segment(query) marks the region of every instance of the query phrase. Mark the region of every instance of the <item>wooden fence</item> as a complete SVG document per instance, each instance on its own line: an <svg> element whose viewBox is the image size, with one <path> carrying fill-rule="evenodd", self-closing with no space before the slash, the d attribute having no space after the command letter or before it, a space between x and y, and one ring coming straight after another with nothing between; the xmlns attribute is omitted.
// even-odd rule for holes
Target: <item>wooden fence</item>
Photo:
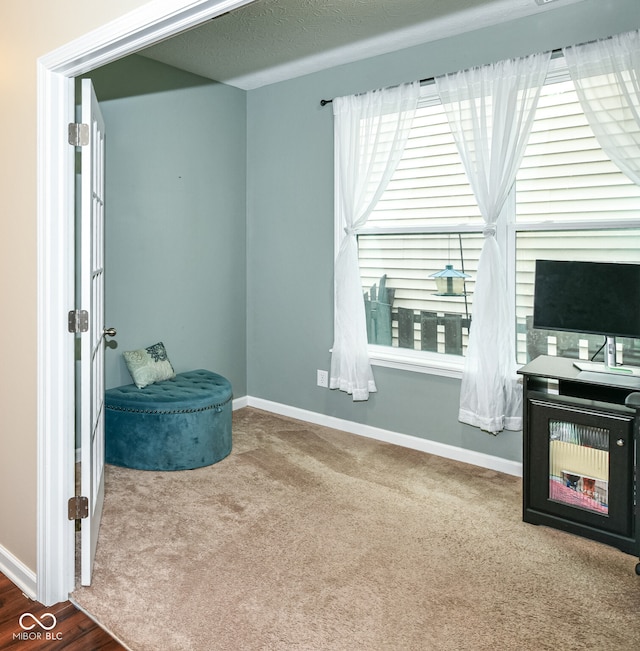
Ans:
<svg viewBox="0 0 640 651"><path fill-rule="evenodd" d="M369 343L386 346L394 345L394 326L396 330L397 347L424 351L439 352L438 343L438 327L442 325L444 333L444 352L448 354L463 355L463 335L469 331L471 319L458 314L439 314L435 312L398 307L394 309L395 289L386 287L387 278L385 274L364 296L368 339ZM576 359L580 357L580 340L586 340L588 344L587 358L591 358L603 343L603 335L583 335L558 331L534 329L532 325L532 316L526 318L526 325L520 326L519 332L525 331L527 360L532 360L541 355L554 355ZM624 342L623 363L640 367L640 340L618 339ZM596 359L601 361L603 357L600 353Z"/></svg>
<svg viewBox="0 0 640 651"><path fill-rule="evenodd" d="M416 349L416 341L419 341L419 349L425 351L438 352L438 326L444 326L444 352L448 354L463 355L463 328L468 331L470 320L459 314L439 314L435 312L399 307L393 308L395 289L385 287L387 278L385 274L376 286L376 283L364 295L368 339L369 343L389 346L393 345L393 324L397 323L397 346L401 348Z"/></svg>
<svg viewBox="0 0 640 651"><path fill-rule="evenodd" d="M541 355L552 355L576 359L580 358L580 340L587 342L586 358L590 359L600 348L604 342L604 335L589 335L550 330L534 329L532 323L534 317L530 316L526 320L526 339L527 361L532 360ZM623 363L635 366L640 366L640 339L617 338L617 343L623 342ZM595 361L603 361L603 354L599 352ZM549 341L551 336L552 338L553 344Z"/></svg>
<svg viewBox="0 0 640 651"><path fill-rule="evenodd" d="M374 284L369 291L364 293L364 298L367 327L368 342L373 344L392 346L392 307L395 293L395 289L386 287L387 276L383 275L378 285Z"/></svg>
<svg viewBox="0 0 640 651"><path fill-rule="evenodd" d="M438 352L438 326L444 326L444 353L458 355L463 355L463 327L468 331L470 320L459 314L440 314L428 311L417 311L399 307L396 312L392 313L392 320L398 322L398 347L415 349L416 331L415 324L420 324L418 328L420 345L420 350Z"/></svg>

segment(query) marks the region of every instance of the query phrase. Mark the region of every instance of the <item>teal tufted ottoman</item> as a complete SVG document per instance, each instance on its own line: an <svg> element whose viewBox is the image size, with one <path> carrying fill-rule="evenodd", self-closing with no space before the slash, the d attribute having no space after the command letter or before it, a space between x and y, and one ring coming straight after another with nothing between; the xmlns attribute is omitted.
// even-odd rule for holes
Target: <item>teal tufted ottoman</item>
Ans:
<svg viewBox="0 0 640 651"><path fill-rule="evenodd" d="M224 458L232 451L232 387L227 379L213 372L203 369L178 374L172 379L149 385L141 389L132 384L110 389L105 392L105 413L106 463L143 470L184 470L210 465Z"/></svg>

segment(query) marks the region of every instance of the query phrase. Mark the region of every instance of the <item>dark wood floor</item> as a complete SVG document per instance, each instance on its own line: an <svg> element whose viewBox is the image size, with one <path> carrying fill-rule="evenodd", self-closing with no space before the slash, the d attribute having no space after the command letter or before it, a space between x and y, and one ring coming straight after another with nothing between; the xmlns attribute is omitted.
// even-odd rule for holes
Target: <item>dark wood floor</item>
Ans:
<svg viewBox="0 0 640 651"><path fill-rule="evenodd" d="M11 649L18 651L120 651L125 649L92 620L67 601L48 608L26 597L7 577L0 573L0 650ZM40 627L38 621L51 630ZM32 627L29 631L23 629Z"/></svg>

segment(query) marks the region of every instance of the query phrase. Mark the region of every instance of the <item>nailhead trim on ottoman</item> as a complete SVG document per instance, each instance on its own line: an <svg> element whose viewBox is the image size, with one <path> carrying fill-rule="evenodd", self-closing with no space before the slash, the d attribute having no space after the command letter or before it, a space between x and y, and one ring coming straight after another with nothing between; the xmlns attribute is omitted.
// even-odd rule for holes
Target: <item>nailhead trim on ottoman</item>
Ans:
<svg viewBox="0 0 640 651"><path fill-rule="evenodd" d="M143 470L184 470L210 465L221 460L232 451L232 388L230 382L222 376L207 370L201 369L178 374L172 379L152 384L140 389L133 384L109 389L105 392L105 413L106 463Z"/></svg>

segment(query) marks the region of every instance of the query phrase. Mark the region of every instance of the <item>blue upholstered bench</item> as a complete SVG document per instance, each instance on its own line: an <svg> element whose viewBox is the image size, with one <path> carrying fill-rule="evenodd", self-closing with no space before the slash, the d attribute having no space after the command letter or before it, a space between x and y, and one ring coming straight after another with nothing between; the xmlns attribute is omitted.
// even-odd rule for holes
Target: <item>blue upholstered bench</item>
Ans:
<svg viewBox="0 0 640 651"><path fill-rule="evenodd" d="M143 470L184 470L210 465L224 458L232 451L232 386L226 378L207 370L196 370L178 374L174 378L139 388L132 384L110 389L105 392L105 413L106 463Z"/></svg>

